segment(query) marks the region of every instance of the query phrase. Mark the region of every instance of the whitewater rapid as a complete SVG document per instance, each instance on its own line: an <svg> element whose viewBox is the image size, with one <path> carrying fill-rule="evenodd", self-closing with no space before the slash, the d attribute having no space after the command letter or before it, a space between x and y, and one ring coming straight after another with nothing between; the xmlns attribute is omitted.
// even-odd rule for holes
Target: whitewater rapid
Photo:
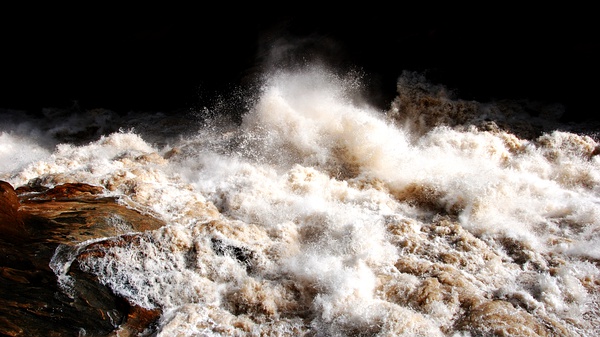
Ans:
<svg viewBox="0 0 600 337"><path fill-rule="evenodd" d="M248 99L248 109L237 124L217 116L204 119L177 119L159 114L143 117L133 114L118 119L108 111L96 110L44 128L30 120L6 120L0 135L0 178L16 186L34 183L49 186L76 181L104 187L107 195L116 196L125 205L166 221L166 227L141 234L137 245L107 247L105 258L86 257L81 269L93 273L116 293L145 308L161 308L163 313L157 329L158 336L460 336L504 334L514 336L558 335L571 336L598 335L599 311L600 166L595 135L551 127L530 138L531 128L523 132L524 124L551 122L557 108L552 105L541 113L550 120L536 120L505 104L456 100L443 86L431 84L418 74L405 73L398 83L398 97L387 111L377 111L361 99L361 84L354 74L343 76L318 67L295 72L280 71L266 76L260 90ZM64 134L94 125L90 139L76 141Z"/></svg>

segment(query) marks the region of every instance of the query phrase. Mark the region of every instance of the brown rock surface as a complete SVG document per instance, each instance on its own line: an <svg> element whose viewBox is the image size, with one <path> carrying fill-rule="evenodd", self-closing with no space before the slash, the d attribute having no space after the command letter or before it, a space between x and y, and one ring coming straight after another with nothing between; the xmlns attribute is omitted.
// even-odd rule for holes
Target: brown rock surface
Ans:
<svg viewBox="0 0 600 337"><path fill-rule="evenodd" d="M59 286L56 275L49 265L57 247L73 247L86 240L117 236L159 228L164 224L159 220L123 206L114 199L102 195L103 188L84 184L67 184L49 188L41 186L26 186L15 189L9 183L0 181L0 295L0 336L78 336L82 335L111 336L135 336L159 318L160 312L134 307L124 299L114 295L108 288L98 283L95 276L81 271L75 262L70 267L66 274L74 280L72 293L68 294Z"/></svg>
<svg viewBox="0 0 600 337"><path fill-rule="evenodd" d="M24 235L24 228L19 211L20 203L13 186L6 182L0 180L0 232L6 237L18 237Z"/></svg>

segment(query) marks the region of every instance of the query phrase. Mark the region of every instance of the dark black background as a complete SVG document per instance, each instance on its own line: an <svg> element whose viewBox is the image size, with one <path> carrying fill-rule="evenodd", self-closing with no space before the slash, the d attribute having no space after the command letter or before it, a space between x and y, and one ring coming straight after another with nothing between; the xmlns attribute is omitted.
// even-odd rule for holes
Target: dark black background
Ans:
<svg viewBox="0 0 600 337"><path fill-rule="evenodd" d="M525 98L560 103L566 106L566 119L598 118L596 104L599 50L598 27L592 8L559 6L530 9L510 6L481 8L447 6L441 7L431 3L412 5L403 4L344 7L304 3L286 7L226 4L201 5L178 8L146 5L135 8L54 6L18 8L3 8L1 26L0 108L22 109L35 112L44 107L69 107L76 103L83 109L99 107L121 112L133 110L167 112L201 106L214 95L227 95L235 85L246 83L257 73L273 45L301 43L287 55L297 59L309 59L318 54L342 69L357 67L368 73L373 103L385 109L396 94L396 80L403 70L423 71L432 81L444 84L458 93L461 98L482 101L507 98Z"/></svg>

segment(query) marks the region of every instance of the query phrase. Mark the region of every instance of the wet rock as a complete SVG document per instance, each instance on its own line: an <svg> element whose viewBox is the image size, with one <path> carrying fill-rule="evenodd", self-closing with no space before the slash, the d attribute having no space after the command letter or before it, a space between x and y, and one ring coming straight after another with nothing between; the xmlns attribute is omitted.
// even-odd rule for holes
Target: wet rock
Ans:
<svg viewBox="0 0 600 337"><path fill-rule="evenodd" d="M25 235L24 226L19 212L20 204L19 200L13 186L6 182L0 180L0 231L3 235L13 237L19 237Z"/></svg>
<svg viewBox="0 0 600 337"><path fill-rule="evenodd" d="M33 185L18 187L16 192L23 195L23 194L28 193L28 195L24 195L22 198L30 202L37 201L60 200L82 200L95 198L104 191L102 187L79 183L65 183L67 184L58 185L53 188L49 188L35 184Z"/></svg>
<svg viewBox="0 0 600 337"><path fill-rule="evenodd" d="M94 275L81 271L76 260L71 264L57 265L68 269L62 271L72 281L67 289L58 280L52 260L58 247L73 250L78 244L87 240L115 237L156 229L164 225L162 221L120 205L116 199L103 196L103 188L84 184L66 184L51 188L31 185L15 189L9 183L0 181L0 297L0 335L13 336L78 336L82 335L105 336L137 336L159 318L160 312L136 307L116 295L108 288L99 283Z"/></svg>

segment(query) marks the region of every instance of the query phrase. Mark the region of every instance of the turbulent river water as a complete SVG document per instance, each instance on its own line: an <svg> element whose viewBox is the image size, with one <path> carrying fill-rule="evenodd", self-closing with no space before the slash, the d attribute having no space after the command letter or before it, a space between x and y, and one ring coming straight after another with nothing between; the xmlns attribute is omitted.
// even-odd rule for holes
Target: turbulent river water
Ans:
<svg viewBox="0 0 600 337"><path fill-rule="evenodd" d="M66 113L58 109L46 109L43 116L26 118L5 109L0 136L0 178L18 187L34 181L49 186L75 181L103 187L106 195L117 197L123 204L163 220L167 226L141 234L137 245L106 247L105 256L88 256L81 266L117 294L142 307L163 310L155 334L161 336L457 336L505 335L518 336L597 336L600 332L600 268L600 163L596 130L588 125L560 124L561 105L526 101L475 102L458 99L445 86L428 82L421 74L406 72L398 79L398 95L386 112L373 108L363 99L360 73L338 74L316 65L296 71L274 71L252 92L231 92L241 118L231 120L219 111L232 109L227 96L210 107L188 114L137 113L119 114L102 109ZM69 263L65 249L58 249L53 263ZM53 265L66 293L69 289L68 277Z"/></svg>

